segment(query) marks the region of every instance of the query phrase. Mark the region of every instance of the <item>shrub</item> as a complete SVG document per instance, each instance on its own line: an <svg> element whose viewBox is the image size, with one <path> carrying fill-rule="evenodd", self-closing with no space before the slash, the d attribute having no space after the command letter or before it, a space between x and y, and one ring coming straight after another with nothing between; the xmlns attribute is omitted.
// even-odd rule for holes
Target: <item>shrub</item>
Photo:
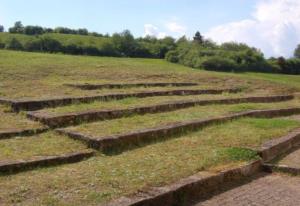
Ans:
<svg viewBox="0 0 300 206"><path fill-rule="evenodd" d="M24 50L29 51L42 51L42 43L40 39L38 38L31 40L26 42L24 46Z"/></svg>
<svg viewBox="0 0 300 206"><path fill-rule="evenodd" d="M77 44L69 44L67 45L62 47L62 52L64 53L76 55L83 54L82 48L81 47L76 45Z"/></svg>
<svg viewBox="0 0 300 206"><path fill-rule="evenodd" d="M15 38L10 38L5 44L5 48L7 49L16 50L23 50L23 45Z"/></svg>
<svg viewBox="0 0 300 206"><path fill-rule="evenodd" d="M207 70L216 71L227 71L225 72L232 71L239 71L237 64L231 59L214 56L215 57L209 57L205 60L202 63L202 67Z"/></svg>
<svg viewBox="0 0 300 206"><path fill-rule="evenodd" d="M166 55L166 57L165 57L167 61L174 63L178 63L179 62L178 53L176 50L172 50L174 51L169 51Z"/></svg>
<svg viewBox="0 0 300 206"><path fill-rule="evenodd" d="M5 47L5 43L0 40L0 49L4 49Z"/></svg>
<svg viewBox="0 0 300 206"><path fill-rule="evenodd" d="M47 37L44 37L40 38L41 44L41 50L44 51L53 53L54 52L60 52L62 50L62 46L60 42L52 38L45 36Z"/></svg>

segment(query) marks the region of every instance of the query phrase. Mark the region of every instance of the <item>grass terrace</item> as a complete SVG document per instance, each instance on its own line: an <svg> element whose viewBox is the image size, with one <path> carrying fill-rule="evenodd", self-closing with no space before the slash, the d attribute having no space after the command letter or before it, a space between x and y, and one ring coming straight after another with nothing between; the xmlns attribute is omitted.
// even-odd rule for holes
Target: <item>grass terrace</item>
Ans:
<svg viewBox="0 0 300 206"><path fill-rule="evenodd" d="M150 128L173 124L178 122L189 121L196 119L203 119L222 116L223 115L246 111L258 109L269 109L282 108L295 107L299 106L299 98L294 100L285 102L273 103L269 104L265 103L250 103L231 105L220 105L200 106L196 106L191 108L183 109L171 112L161 113L156 114L138 115L131 116L127 118L122 118L113 120L90 123L80 124L82 125L67 128L67 130L80 133L86 135L96 138L104 137L106 136L124 133Z"/></svg>
<svg viewBox="0 0 300 206"><path fill-rule="evenodd" d="M221 95L204 95L182 96L164 96L158 97L136 98L128 98L120 100L114 100L106 102L97 101L90 103L86 103L76 104L65 106L55 108L51 108L40 110L40 112L45 112L48 114L61 114L65 113L85 111L92 110L106 110L124 109L136 107L155 105L161 104L165 104L178 101L187 101L208 100L228 98L234 98L250 96L243 93L237 93L235 94L225 93Z"/></svg>
<svg viewBox="0 0 300 206"><path fill-rule="evenodd" d="M176 181L181 178L203 171L209 171L214 172L246 162L257 158L256 153L250 149L242 149L246 147L258 148L261 143L273 138L279 137L300 126L300 123L296 121L278 118L274 119L250 119L246 118L218 125L208 127L200 131L191 133L182 137L159 143L123 153L116 156L107 156L101 155L79 163L44 169L40 169L11 176L4 176L0 177L0 187L6 189L0 191L0 204L7 205L19 204L26 205L96 205L124 195L127 195L152 186L158 186L167 184Z"/></svg>

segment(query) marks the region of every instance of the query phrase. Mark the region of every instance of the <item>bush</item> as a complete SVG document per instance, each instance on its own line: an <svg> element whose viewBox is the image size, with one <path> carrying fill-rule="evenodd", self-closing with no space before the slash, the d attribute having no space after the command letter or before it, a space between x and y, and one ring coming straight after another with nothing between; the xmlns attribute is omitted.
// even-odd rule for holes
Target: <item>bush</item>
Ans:
<svg viewBox="0 0 300 206"><path fill-rule="evenodd" d="M214 71L227 71L225 72L232 71L239 71L239 68L235 62L231 59L214 56L215 57L209 57L205 60L202 63L202 67L207 70Z"/></svg>
<svg viewBox="0 0 300 206"><path fill-rule="evenodd" d="M5 47L5 42L4 44L1 40L0 43L0 49L4 49Z"/></svg>
<svg viewBox="0 0 300 206"><path fill-rule="evenodd" d="M286 60L284 65L282 65L282 73L289 74L300 74L300 59L296 58L294 58Z"/></svg>
<svg viewBox="0 0 300 206"><path fill-rule="evenodd" d="M24 34L29 35L39 35L44 33L44 29L42 27L38 26L26 26L24 29Z"/></svg>
<svg viewBox="0 0 300 206"><path fill-rule="evenodd" d="M15 38L10 38L12 39L7 39L9 40L5 43L5 47L6 49L17 50L23 50L23 47L21 43Z"/></svg>
<svg viewBox="0 0 300 206"><path fill-rule="evenodd" d="M41 50L47 52L53 53L54 52L58 52L62 51L62 46L60 42L52 38L45 36L47 37L44 37L40 38L41 44Z"/></svg>
<svg viewBox="0 0 300 206"><path fill-rule="evenodd" d="M29 51L42 51L42 44L41 40L37 38L38 39L34 39L26 42L24 46L24 50Z"/></svg>
<svg viewBox="0 0 300 206"><path fill-rule="evenodd" d="M165 57L167 61L174 63L178 63L179 62L178 53L176 50L172 50L174 51L169 51L166 55L166 57Z"/></svg>

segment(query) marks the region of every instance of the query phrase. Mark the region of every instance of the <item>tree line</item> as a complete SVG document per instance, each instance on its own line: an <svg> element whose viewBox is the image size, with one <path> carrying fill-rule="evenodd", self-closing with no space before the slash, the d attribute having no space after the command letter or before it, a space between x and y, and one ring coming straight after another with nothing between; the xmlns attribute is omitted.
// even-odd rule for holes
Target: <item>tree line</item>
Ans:
<svg viewBox="0 0 300 206"><path fill-rule="evenodd" d="M165 58L168 61L185 65L190 67L216 71L239 72L244 72L248 71L293 74L300 74L300 43L295 50L294 57L287 59L283 57L266 59L261 51L255 48L242 43L229 42L219 45L212 41L203 37L200 32L196 33L191 41L184 36L176 40L171 37L167 37L160 39L149 36L141 38L135 38L128 29L120 33L115 33L110 36L88 31L87 29L71 29L63 27L58 27L54 29L37 26L23 26L20 21L15 23L13 27L9 28L8 30L12 37L2 40L0 35L0 48L15 50L42 52L59 53L78 55L108 56L123 57ZM54 38L52 34L57 33L78 35L81 41L71 43L60 37ZM94 36L100 44L96 45L85 38L81 38L80 36ZM22 34L28 37L26 41L18 36L12 36L15 34ZM0 32L4 32L4 27L0 25Z"/></svg>

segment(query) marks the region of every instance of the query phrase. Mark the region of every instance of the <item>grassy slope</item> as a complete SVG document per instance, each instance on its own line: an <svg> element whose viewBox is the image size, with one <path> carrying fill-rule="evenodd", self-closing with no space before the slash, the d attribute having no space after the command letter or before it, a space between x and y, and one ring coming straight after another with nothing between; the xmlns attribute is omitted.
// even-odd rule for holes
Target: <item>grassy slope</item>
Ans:
<svg viewBox="0 0 300 206"><path fill-rule="evenodd" d="M77 45L88 46L95 46L100 47L106 42L110 42L111 40L110 38L102 37L87 36L79 35L65 34L49 33L51 34L46 34L40 35L46 37L50 37L57 40L58 41L63 45L73 44ZM9 39L14 38L18 39L23 45L27 42L36 38L35 36L26 35L20 34L0 33L0 42L5 42Z"/></svg>
<svg viewBox="0 0 300 206"><path fill-rule="evenodd" d="M219 125L212 126L197 132L191 133L176 139L150 145L115 156L105 156L101 154L94 158L79 163L21 173L17 175L0 177L0 187L6 190L0 190L0 205L15 205L19 202L23 205L80 205L89 204L93 205L123 195L129 194L145 187L161 185L171 182L203 170L216 170L256 158L253 152L239 147L258 147L262 142L285 134L292 129L300 126L296 121L276 119L267 120L263 119L244 119ZM286 93L300 89L299 77L258 74L236 74L209 72L191 69L183 66L171 64L162 60L91 57L75 56L17 52L0 50L0 97L15 98L44 98L67 95L71 96L80 95L89 95L109 91L82 91L63 86L62 83L74 83L135 82L191 81L201 83L201 86L220 88L237 86L247 88L248 94L265 94ZM44 136L34 137L26 139L15 139L1 142L2 152L1 157L6 158L33 157L31 156L77 150L85 147L80 143L51 134ZM212 107L193 108L172 113L149 115L130 118L126 121L120 120L103 123L102 128L115 128L121 130L130 125L146 126L164 123L168 121L189 120L196 117L204 117L214 114L220 114L228 111L221 106L210 106ZM229 112L236 112L256 108L298 105L297 99L291 103L265 104L245 104L229 106ZM20 121L24 118L21 114L11 121ZM5 120L10 114L2 113L1 118ZM182 111L191 111L186 114ZM122 91L135 91L130 89Z"/></svg>
<svg viewBox="0 0 300 206"><path fill-rule="evenodd" d="M84 83L125 82L153 82L188 81L201 83L203 86L220 88L229 87L250 87L263 90L267 88L271 91L282 91L282 86L275 84L270 84L260 81L242 78L237 75L231 75L220 73L201 71L178 65L169 63L163 60L145 59L114 58L104 57L94 57L59 55L36 53L17 52L11 51L0 50L0 96L10 98L47 98L55 96L74 95L88 95L98 93L100 91L81 91L64 86L64 83Z"/></svg>

